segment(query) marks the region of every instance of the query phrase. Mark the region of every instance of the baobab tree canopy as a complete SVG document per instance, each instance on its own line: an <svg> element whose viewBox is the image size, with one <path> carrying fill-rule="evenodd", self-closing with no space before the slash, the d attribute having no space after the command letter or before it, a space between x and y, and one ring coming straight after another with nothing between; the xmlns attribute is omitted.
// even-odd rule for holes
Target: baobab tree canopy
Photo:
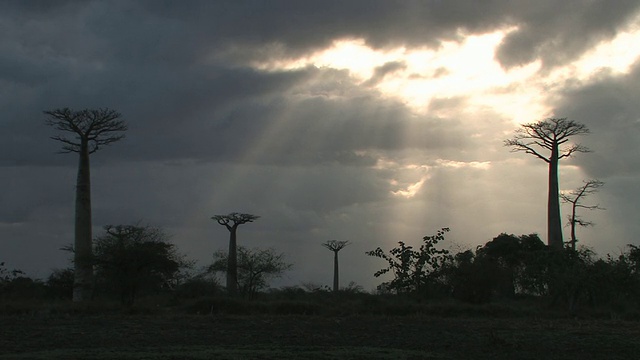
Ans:
<svg viewBox="0 0 640 360"><path fill-rule="evenodd" d="M326 242L321 245L332 251L336 251L336 252L349 245L349 241L330 240Z"/></svg>
<svg viewBox="0 0 640 360"><path fill-rule="evenodd" d="M211 218L217 221L220 225L224 225L228 228L236 227L243 224L252 222L256 220L261 217L255 215L243 213L232 212L226 215L215 215Z"/></svg>
<svg viewBox="0 0 640 360"><path fill-rule="evenodd" d="M121 114L114 110L106 108L94 109L87 109L76 111L66 108L47 111L43 111L48 117L45 123L64 133L68 133L73 134L71 138L64 135L57 135L50 138L63 143L62 152L80 152L84 143L89 146L88 153L94 153L102 146L117 142L125 137L123 132L127 130L127 124L121 119Z"/></svg>
<svg viewBox="0 0 640 360"><path fill-rule="evenodd" d="M579 144L570 143L566 146L562 146L570 141L571 136L588 134L589 130L586 125L564 118L550 118L545 120L527 124L523 124L521 128L516 131L516 135L511 139L505 140L505 145L512 147L513 152L522 151L526 153L531 154L546 162L552 162L553 151L557 152L557 160L568 157L577 152L589 152L589 149ZM544 149L548 150L552 153L546 156L541 153Z"/></svg>

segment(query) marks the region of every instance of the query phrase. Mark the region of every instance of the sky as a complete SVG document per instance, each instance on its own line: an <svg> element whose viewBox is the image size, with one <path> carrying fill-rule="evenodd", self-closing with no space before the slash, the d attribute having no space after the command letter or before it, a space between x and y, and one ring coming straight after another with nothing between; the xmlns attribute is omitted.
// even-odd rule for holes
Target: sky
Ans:
<svg viewBox="0 0 640 360"><path fill-rule="evenodd" d="M619 255L628 243L640 245L638 211L640 184L640 3L636 0L587 0L395 1L387 0L313 1L0 1L0 262L43 279L54 269L69 266L70 255L59 249L73 242L74 196L78 154L58 154L61 144L49 138L59 134L45 124L44 110L108 108L119 111L129 127L125 139L92 154L93 233L100 236L103 225L142 224L164 228L182 253L202 266L210 264L214 251L227 248L229 232L210 217L238 211L262 216L258 221L239 227L239 245L275 249L295 265L274 285L332 284L333 254L320 245L329 239L350 241L340 253L341 284L353 281L369 291L382 281L372 275L386 264L380 259L367 257L364 252L380 247L388 251L400 241L419 246L421 238L449 226L443 247L456 251L473 249L500 234L538 234L546 242L547 163L528 154L511 152L503 143L522 125L552 117L565 117L586 125L592 133L572 139L593 151L560 162L560 189L570 191L589 179L600 179L606 185L584 202L607 209L579 213L596 226L578 229L578 242L602 255ZM571 208L562 207L564 218Z"/></svg>

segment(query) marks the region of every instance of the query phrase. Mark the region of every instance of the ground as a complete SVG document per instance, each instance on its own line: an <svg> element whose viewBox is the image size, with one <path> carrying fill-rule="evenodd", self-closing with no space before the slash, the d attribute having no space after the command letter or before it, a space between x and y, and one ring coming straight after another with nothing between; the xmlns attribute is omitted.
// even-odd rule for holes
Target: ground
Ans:
<svg viewBox="0 0 640 360"><path fill-rule="evenodd" d="M121 314L95 315L54 314L50 315L13 315L0 317L0 359L299 359L596 359L635 359L640 353L640 322L616 320L537 319L529 318L495 319L481 318L450 318L415 316L344 316L340 317L268 315L262 316L200 315L125 315Z"/></svg>

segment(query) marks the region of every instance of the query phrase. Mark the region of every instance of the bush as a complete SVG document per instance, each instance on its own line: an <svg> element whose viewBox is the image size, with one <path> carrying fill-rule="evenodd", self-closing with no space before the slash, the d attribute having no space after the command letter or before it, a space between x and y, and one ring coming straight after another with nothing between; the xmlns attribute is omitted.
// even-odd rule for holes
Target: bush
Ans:
<svg viewBox="0 0 640 360"><path fill-rule="evenodd" d="M54 299L60 299L71 300L73 291L74 275L74 270L71 268L67 268L65 269L55 269L49 276L45 284L46 286L47 297Z"/></svg>

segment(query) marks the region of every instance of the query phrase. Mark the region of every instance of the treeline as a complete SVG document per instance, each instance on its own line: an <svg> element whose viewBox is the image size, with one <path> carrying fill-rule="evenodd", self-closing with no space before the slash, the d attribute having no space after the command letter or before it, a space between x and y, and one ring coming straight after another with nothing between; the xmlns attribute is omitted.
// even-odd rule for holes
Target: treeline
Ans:
<svg viewBox="0 0 640 360"><path fill-rule="evenodd" d="M401 242L387 254L379 248L367 254L387 260L388 266L374 274L378 276L388 272L393 272L393 279L380 285L379 290L401 294L408 294L423 299L449 297L463 302L480 304L506 300L532 299L542 305L575 314L580 308L593 308L636 311L640 310L640 247L628 245L626 251L617 256L598 257L594 252L586 248L575 250L571 247L557 250L545 245L536 234L517 236L503 233L476 249L451 254L446 250L436 248L436 244L444 239L444 233L449 229L442 229L435 236L426 236L418 250Z"/></svg>
<svg viewBox="0 0 640 360"><path fill-rule="evenodd" d="M284 255L272 249L238 249L238 297L228 297L216 274L226 272L228 259L225 251L215 252L211 265L195 271L193 261L186 259L161 229L142 226L107 226L103 235L95 238L92 262L95 269L93 292L94 303L105 302L130 308L134 306L172 308L201 313L222 312L239 313L294 313L317 314L377 313L408 314L422 311L427 307L430 313L445 311L433 305L445 303L482 312L487 306L508 304L510 308L533 308L573 316L586 313L617 314L636 318L640 317L640 246L629 245L621 255L600 257L586 248L557 250L545 245L536 234L518 236L503 233L476 249L451 253L440 243L445 241L446 227L432 236L425 236L421 245L415 248L402 242L388 252L380 248L367 252L369 256L381 258L387 264L373 276L385 276L391 279L380 284L374 293L367 293L355 283L336 292L327 286L308 284L277 289L269 288L269 280L291 268ZM72 268L55 270L44 280L30 278L18 270L8 270L2 262L0 266L0 299L4 305L20 303L22 308L44 303L71 303L74 277Z"/></svg>

